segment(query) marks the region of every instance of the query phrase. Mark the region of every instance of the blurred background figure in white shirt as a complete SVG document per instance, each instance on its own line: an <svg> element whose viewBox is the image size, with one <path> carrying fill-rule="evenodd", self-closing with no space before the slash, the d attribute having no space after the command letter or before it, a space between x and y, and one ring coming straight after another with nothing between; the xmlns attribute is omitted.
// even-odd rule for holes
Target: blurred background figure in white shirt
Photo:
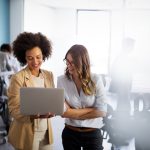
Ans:
<svg viewBox="0 0 150 150"><path fill-rule="evenodd" d="M3 90L1 90L3 94L1 95L7 95L6 92L7 88L8 88L11 75L17 72L21 69L19 62L17 60L13 55L11 45L7 43L3 43L0 48L0 75L1 81L3 84Z"/></svg>
<svg viewBox="0 0 150 150"><path fill-rule="evenodd" d="M7 43L5 43L1 45L0 50L2 52L6 53L7 55L8 62L10 67L10 69L9 72L10 70L14 72L14 73L19 71L21 69L20 66L19 62L17 60L13 55L11 45Z"/></svg>
<svg viewBox="0 0 150 150"><path fill-rule="evenodd" d="M131 109L130 102L130 95L132 83L133 66L132 65L132 57L130 57L130 55L134 48L135 42L135 40L131 38L127 37L123 39L122 44L122 48L119 55L116 58L112 64L111 71L111 80L110 87L109 91L116 94L117 98L117 106L116 110L120 112L129 112L126 114L130 114Z"/></svg>

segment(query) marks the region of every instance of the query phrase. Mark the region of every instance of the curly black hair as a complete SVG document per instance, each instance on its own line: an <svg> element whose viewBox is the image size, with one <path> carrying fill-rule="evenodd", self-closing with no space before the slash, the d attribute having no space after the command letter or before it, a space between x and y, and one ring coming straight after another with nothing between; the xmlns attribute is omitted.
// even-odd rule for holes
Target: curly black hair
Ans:
<svg viewBox="0 0 150 150"><path fill-rule="evenodd" d="M14 56L16 57L22 66L26 65L27 62L25 57L27 49L28 50L30 50L35 47L39 47L41 49L43 57L44 62L47 57L47 59L51 56L52 52L52 44L50 40L48 40L48 38L41 33L40 32L36 33L26 32L22 32L24 33L20 33L17 37L12 44L12 48Z"/></svg>

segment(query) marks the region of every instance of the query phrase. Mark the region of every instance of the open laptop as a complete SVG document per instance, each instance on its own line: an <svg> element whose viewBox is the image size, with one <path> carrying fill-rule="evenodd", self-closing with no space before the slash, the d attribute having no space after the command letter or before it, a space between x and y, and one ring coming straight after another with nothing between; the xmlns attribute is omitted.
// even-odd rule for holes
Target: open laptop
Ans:
<svg viewBox="0 0 150 150"><path fill-rule="evenodd" d="M42 115L47 113L50 112L54 113L56 115L62 115L64 110L64 89L58 88L45 88L27 87L22 87L24 88L20 88L20 110L22 114L27 115L35 115L39 114Z"/></svg>

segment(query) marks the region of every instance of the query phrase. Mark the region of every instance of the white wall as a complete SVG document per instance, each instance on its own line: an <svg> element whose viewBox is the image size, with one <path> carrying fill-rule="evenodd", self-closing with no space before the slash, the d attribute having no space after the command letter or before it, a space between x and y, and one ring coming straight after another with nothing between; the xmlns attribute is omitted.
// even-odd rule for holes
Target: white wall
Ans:
<svg viewBox="0 0 150 150"><path fill-rule="evenodd" d="M38 4L40 3L36 3L32 0L25 0L24 7L24 31L37 32L41 32L46 35L46 36L51 37L53 36L53 32L54 26L55 25L53 21L54 19L54 15L53 10L55 9L48 7L47 7L43 5Z"/></svg>
<svg viewBox="0 0 150 150"><path fill-rule="evenodd" d="M76 43L76 14L75 10L65 9L55 9L54 13L55 15L55 26L53 30L54 30L53 43L54 48L54 52L51 60L52 60L51 62L53 69L54 72L56 77L62 74L64 74L65 65L63 61L63 60L68 49L75 43Z"/></svg>

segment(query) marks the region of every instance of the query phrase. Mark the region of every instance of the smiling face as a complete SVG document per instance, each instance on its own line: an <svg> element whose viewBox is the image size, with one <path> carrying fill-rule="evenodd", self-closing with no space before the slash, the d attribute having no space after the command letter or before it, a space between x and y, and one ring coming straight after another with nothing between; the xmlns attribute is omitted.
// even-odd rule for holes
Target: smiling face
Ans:
<svg viewBox="0 0 150 150"><path fill-rule="evenodd" d="M67 52L65 56L65 59L64 59L66 62L67 67L65 71L65 75L66 75L68 79L72 79L70 77L71 74L74 78L78 77L76 78L82 79L89 78L90 74L90 62L88 52L86 48L82 45L81 45L76 44L72 46Z"/></svg>
<svg viewBox="0 0 150 150"><path fill-rule="evenodd" d="M39 70L41 66L43 61L43 57L41 49L39 47L35 47L27 51L26 52L26 58L27 64L30 70L33 75L38 75L39 74Z"/></svg>
<svg viewBox="0 0 150 150"><path fill-rule="evenodd" d="M68 53L66 57L66 62L67 68L71 76L72 75L77 75L77 73L75 65L72 57L71 54Z"/></svg>

